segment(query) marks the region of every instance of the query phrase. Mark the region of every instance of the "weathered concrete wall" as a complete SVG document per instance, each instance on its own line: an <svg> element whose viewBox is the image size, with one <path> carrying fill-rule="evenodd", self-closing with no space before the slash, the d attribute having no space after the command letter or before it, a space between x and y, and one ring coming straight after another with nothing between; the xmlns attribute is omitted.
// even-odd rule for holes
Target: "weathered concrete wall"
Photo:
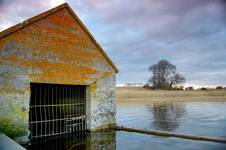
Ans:
<svg viewBox="0 0 226 150"><path fill-rule="evenodd" d="M29 68L13 65L0 65L0 131L5 134L12 138L17 137L26 136L25 138L26 140L29 133L28 126L29 114L29 109L30 93L29 86L31 79L27 77L26 78L26 73L29 72Z"/></svg>
<svg viewBox="0 0 226 150"><path fill-rule="evenodd" d="M98 127L116 124L116 118L115 120L116 112L116 107L115 96L116 98L115 89L115 76L114 74L110 76L108 76L99 80L93 85L91 87L91 120L91 124L90 122L91 129L100 128ZM95 90L95 87L99 87L97 88Z"/></svg>
<svg viewBox="0 0 226 150"><path fill-rule="evenodd" d="M80 25L73 17L66 7L61 10L50 15L0 39L0 126L0 131L11 137L19 137L23 136L27 138L29 134L28 127L30 92L30 82L45 83L71 84L80 85L90 85L89 96L90 109L88 113L88 126L91 130L104 124L110 124L115 123L115 71L103 55L95 44Z"/></svg>

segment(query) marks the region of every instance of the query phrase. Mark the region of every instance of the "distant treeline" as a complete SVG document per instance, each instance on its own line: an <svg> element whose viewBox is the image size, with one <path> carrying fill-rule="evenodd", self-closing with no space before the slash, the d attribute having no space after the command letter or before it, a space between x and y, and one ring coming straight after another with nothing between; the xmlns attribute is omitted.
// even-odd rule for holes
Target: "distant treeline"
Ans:
<svg viewBox="0 0 226 150"><path fill-rule="evenodd" d="M196 90L215 90L213 89L220 90L226 90L226 87L220 86L218 86L214 88L204 87L198 88L196 89L192 86L186 87L181 86L177 87L173 87L168 89L169 90L189 90L187 91ZM143 88L151 90L156 90L156 88L147 84L143 86Z"/></svg>

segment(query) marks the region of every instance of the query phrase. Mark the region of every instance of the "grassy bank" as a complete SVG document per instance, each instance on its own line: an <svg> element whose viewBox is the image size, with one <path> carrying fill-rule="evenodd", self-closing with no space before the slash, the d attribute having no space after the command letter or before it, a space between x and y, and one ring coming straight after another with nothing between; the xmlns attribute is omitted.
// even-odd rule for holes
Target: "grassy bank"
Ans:
<svg viewBox="0 0 226 150"><path fill-rule="evenodd" d="M182 91L162 90L147 90L142 88L132 87L117 87L116 94L117 98L117 102L134 101L134 102L141 101L226 101L226 90L216 90L196 91L198 90L190 91Z"/></svg>

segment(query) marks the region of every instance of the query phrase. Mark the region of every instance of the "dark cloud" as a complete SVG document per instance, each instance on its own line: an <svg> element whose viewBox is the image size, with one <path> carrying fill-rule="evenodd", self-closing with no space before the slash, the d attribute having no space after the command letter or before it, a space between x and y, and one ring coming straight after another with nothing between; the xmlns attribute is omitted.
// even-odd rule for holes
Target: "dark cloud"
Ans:
<svg viewBox="0 0 226 150"><path fill-rule="evenodd" d="M192 37L191 38L199 36L204 36L220 31L223 24L218 25L214 28L209 28L209 21L212 20L212 22L217 22L222 19L220 6L218 3L208 0L199 0L201 1L193 0L186 1L176 0L167 1L163 0L154 0L152 1L133 1L132 7L127 6L129 2L123 4L119 2L116 6L111 9L111 6L101 8L93 6L89 10L95 10L99 12L100 18L108 22L115 23L113 24L119 23L125 27L138 32L142 32L149 38L151 37L156 40L157 39L171 41L179 40ZM108 2L107 4L112 4ZM202 25L205 24L205 26Z"/></svg>

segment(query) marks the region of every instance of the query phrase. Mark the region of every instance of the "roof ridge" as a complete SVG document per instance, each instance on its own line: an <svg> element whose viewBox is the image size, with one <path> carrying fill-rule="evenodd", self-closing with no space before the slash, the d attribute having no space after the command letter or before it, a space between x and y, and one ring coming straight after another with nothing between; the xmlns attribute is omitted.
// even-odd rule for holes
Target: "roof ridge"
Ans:
<svg viewBox="0 0 226 150"><path fill-rule="evenodd" d="M64 3L60 5L44 12L33 17L13 26L8 28L9 29L4 30L1 32L0 33L0 39L5 37L25 27L50 15L62 9L67 8L68 10L74 18L79 24L86 33L94 43L97 47L101 53L106 59L110 64L112 66L116 73L120 72L119 71L118 69L105 52L92 35L86 27L78 17L67 3Z"/></svg>

